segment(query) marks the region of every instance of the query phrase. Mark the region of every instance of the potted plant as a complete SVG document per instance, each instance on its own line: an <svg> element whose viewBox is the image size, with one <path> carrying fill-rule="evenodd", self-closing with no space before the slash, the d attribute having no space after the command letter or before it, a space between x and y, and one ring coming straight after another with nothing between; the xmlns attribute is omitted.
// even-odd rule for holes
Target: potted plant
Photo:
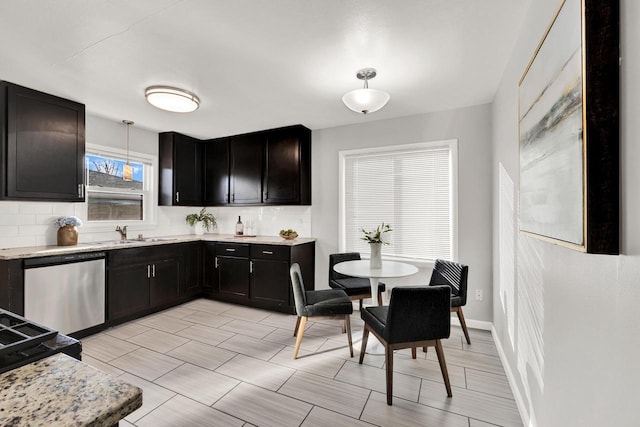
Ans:
<svg viewBox="0 0 640 427"><path fill-rule="evenodd" d="M367 241L370 245L371 253L370 260L371 268L381 268L381 246L384 244L388 244L390 243L382 239L383 234L392 231L390 224L385 224L384 222L373 231L368 231L363 228L361 230L365 235L360 239Z"/></svg>
<svg viewBox="0 0 640 427"><path fill-rule="evenodd" d="M64 216L56 219L55 223L58 227L57 238L57 246L71 246L77 244L78 235L78 231L76 227L82 226L82 221L78 217L74 216Z"/></svg>
<svg viewBox="0 0 640 427"><path fill-rule="evenodd" d="M208 232L216 228L217 224L214 215L206 211L206 208L202 208L199 213L193 213L186 216L186 222L191 226L195 226L195 235L200 235L204 234L205 230Z"/></svg>

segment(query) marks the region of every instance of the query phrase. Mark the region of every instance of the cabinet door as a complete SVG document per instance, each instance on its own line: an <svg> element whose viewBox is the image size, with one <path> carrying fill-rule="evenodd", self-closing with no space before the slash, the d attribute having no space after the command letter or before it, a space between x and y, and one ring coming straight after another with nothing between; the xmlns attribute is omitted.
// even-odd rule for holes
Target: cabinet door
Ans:
<svg viewBox="0 0 640 427"><path fill-rule="evenodd" d="M270 204L298 204L300 199L300 147L298 135L292 131L276 131L270 133L267 139L265 150L265 162L263 190L263 202Z"/></svg>
<svg viewBox="0 0 640 427"><path fill-rule="evenodd" d="M288 307L290 290L289 265L288 261L274 260L252 259L252 266L250 296L251 300L259 303L263 303L277 307Z"/></svg>
<svg viewBox="0 0 640 427"><path fill-rule="evenodd" d="M118 319L126 316L131 315L149 308L149 282L147 264L135 264L135 265L116 267L118 268L110 268L108 272L107 293L107 306L108 320Z"/></svg>
<svg viewBox="0 0 640 427"><path fill-rule="evenodd" d="M229 194L229 138L221 138L204 142L205 162L204 196L205 200L205 205L209 206L224 205L229 203L230 199Z"/></svg>
<svg viewBox="0 0 640 427"><path fill-rule="evenodd" d="M205 242L204 245L203 257L204 271L204 278L203 287L206 292L212 292L217 289L216 282L217 284L216 257L216 243Z"/></svg>
<svg viewBox="0 0 640 427"><path fill-rule="evenodd" d="M150 264L151 268L150 293L150 307L156 307L163 304L174 302L177 298L179 294L179 265L177 259L167 259Z"/></svg>
<svg viewBox="0 0 640 427"><path fill-rule="evenodd" d="M218 292L229 296L242 297L247 298L249 293L249 260L245 258L241 258L217 256L217 276Z"/></svg>
<svg viewBox="0 0 640 427"><path fill-rule="evenodd" d="M85 105L12 84L4 83L7 93L6 197L16 199L70 201L84 201Z"/></svg>
<svg viewBox="0 0 640 427"><path fill-rule="evenodd" d="M249 135L242 135L230 138L230 182L231 204L254 204L262 202L262 161L263 137L259 134L253 134Z"/></svg>
<svg viewBox="0 0 640 427"><path fill-rule="evenodd" d="M180 295L189 294L193 294L199 292L201 288L203 265L203 254L204 248L199 242L181 244L181 251L180 270L181 276L180 291Z"/></svg>
<svg viewBox="0 0 640 427"><path fill-rule="evenodd" d="M167 132L159 134L159 141L160 185L159 204L173 206L202 206L202 164L201 141L175 132Z"/></svg>

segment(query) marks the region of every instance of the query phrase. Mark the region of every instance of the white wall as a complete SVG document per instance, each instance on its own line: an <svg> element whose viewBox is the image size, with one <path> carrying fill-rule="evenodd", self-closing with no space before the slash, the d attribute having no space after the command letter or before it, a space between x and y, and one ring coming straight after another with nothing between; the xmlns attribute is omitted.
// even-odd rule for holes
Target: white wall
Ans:
<svg viewBox="0 0 640 427"><path fill-rule="evenodd" d="M465 317L470 320L491 321L491 186L490 158L491 110L490 104L435 113L319 130L313 132L312 163L313 178L312 185L313 212L312 219L312 232L317 237L316 256L316 288L328 287L328 258L331 253L338 252L338 152L342 150L395 145L447 139L458 139L459 201L459 244L458 259L470 266L469 281L470 296L476 289L483 289L485 297L483 302L476 302L471 295L465 309ZM430 276L431 268L423 266L417 275L405 279L385 280L391 284L409 283L424 284Z"/></svg>
<svg viewBox="0 0 640 427"><path fill-rule="evenodd" d="M637 188L640 177L640 145L637 140L637 119L640 115L640 103L638 77L640 73L640 58L637 54L640 48L640 3L636 0L621 0L621 41L623 61L621 71L621 256L587 255L516 233L513 253L506 253L506 247L500 247L498 213L498 167L502 164L518 188L518 140L517 121L518 81L541 37L558 7L559 0L540 0L532 2L494 102L492 111L493 125L492 143L494 288L493 319L496 339L504 352L507 372L515 381L515 392L527 425L548 427L557 426L637 426L637 386L640 382L640 370L637 359L640 352L640 329L636 315L640 300L640 196ZM508 332L508 317L498 296L500 256L515 260L515 333L513 343ZM531 310L539 313L540 344L526 331L527 327L537 328L524 315ZM539 348L543 366L539 380L534 375L535 358L530 349Z"/></svg>
<svg viewBox="0 0 640 427"><path fill-rule="evenodd" d="M118 239L120 235L111 227L87 224L85 203L61 203L0 201L0 248L55 245L57 228L54 224L55 219L61 216L76 215L86 223L79 230L79 242L89 242ZM257 233L264 235L277 235L280 229L294 228L301 237L309 237L311 233L311 206L278 206L276 207L212 207L207 209L216 216L218 224L217 233L233 233L237 217L241 215L244 221L250 219L254 221ZM128 237L135 237L139 234L150 236L190 234L194 231L185 222L185 216L190 213L199 211L200 207L159 207L155 206L155 226L128 226ZM126 132L123 123L87 114L86 119L86 143L126 149ZM158 134L135 126L130 128L130 150L138 152L158 156ZM155 180L154 187L157 187L157 170Z"/></svg>

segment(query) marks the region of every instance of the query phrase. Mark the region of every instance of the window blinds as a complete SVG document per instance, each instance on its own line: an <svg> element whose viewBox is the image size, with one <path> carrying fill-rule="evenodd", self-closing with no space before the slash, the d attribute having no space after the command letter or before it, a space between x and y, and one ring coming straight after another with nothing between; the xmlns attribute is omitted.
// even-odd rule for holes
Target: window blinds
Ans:
<svg viewBox="0 0 640 427"><path fill-rule="evenodd" d="M393 149L388 151L358 152L344 156L344 242L346 250L369 254L368 244L361 239L362 235L361 229L373 230L383 222L391 224L393 231L383 237L391 243L382 247L382 255L409 259L432 260L438 258L453 259L452 151L450 144L429 145L425 148Z"/></svg>

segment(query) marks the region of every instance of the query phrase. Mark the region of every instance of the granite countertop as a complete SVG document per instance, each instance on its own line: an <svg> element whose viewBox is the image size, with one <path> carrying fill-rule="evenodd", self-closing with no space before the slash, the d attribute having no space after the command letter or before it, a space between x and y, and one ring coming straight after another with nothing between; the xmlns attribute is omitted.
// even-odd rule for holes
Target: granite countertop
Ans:
<svg viewBox="0 0 640 427"><path fill-rule="evenodd" d="M142 405L142 390L64 354L57 354L0 375L0 426L49 426L54 425L95 426L112 426Z"/></svg>
<svg viewBox="0 0 640 427"><path fill-rule="evenodd" d="M280 245L291 246L314 242L315 238L298 238L291 240L286 240L278 236L263 236L241 237L230 234L205 234L201 236L191 234L187 235L159 236L145 238L144 240L131 239L124 241L116 240L100 242L92 242L80 243L74 246L42 246L11 248L0 249L0 260L18 259L54 255L59 255L88 252L123 249L128 248L198 241L225 242Z"/></svg>

